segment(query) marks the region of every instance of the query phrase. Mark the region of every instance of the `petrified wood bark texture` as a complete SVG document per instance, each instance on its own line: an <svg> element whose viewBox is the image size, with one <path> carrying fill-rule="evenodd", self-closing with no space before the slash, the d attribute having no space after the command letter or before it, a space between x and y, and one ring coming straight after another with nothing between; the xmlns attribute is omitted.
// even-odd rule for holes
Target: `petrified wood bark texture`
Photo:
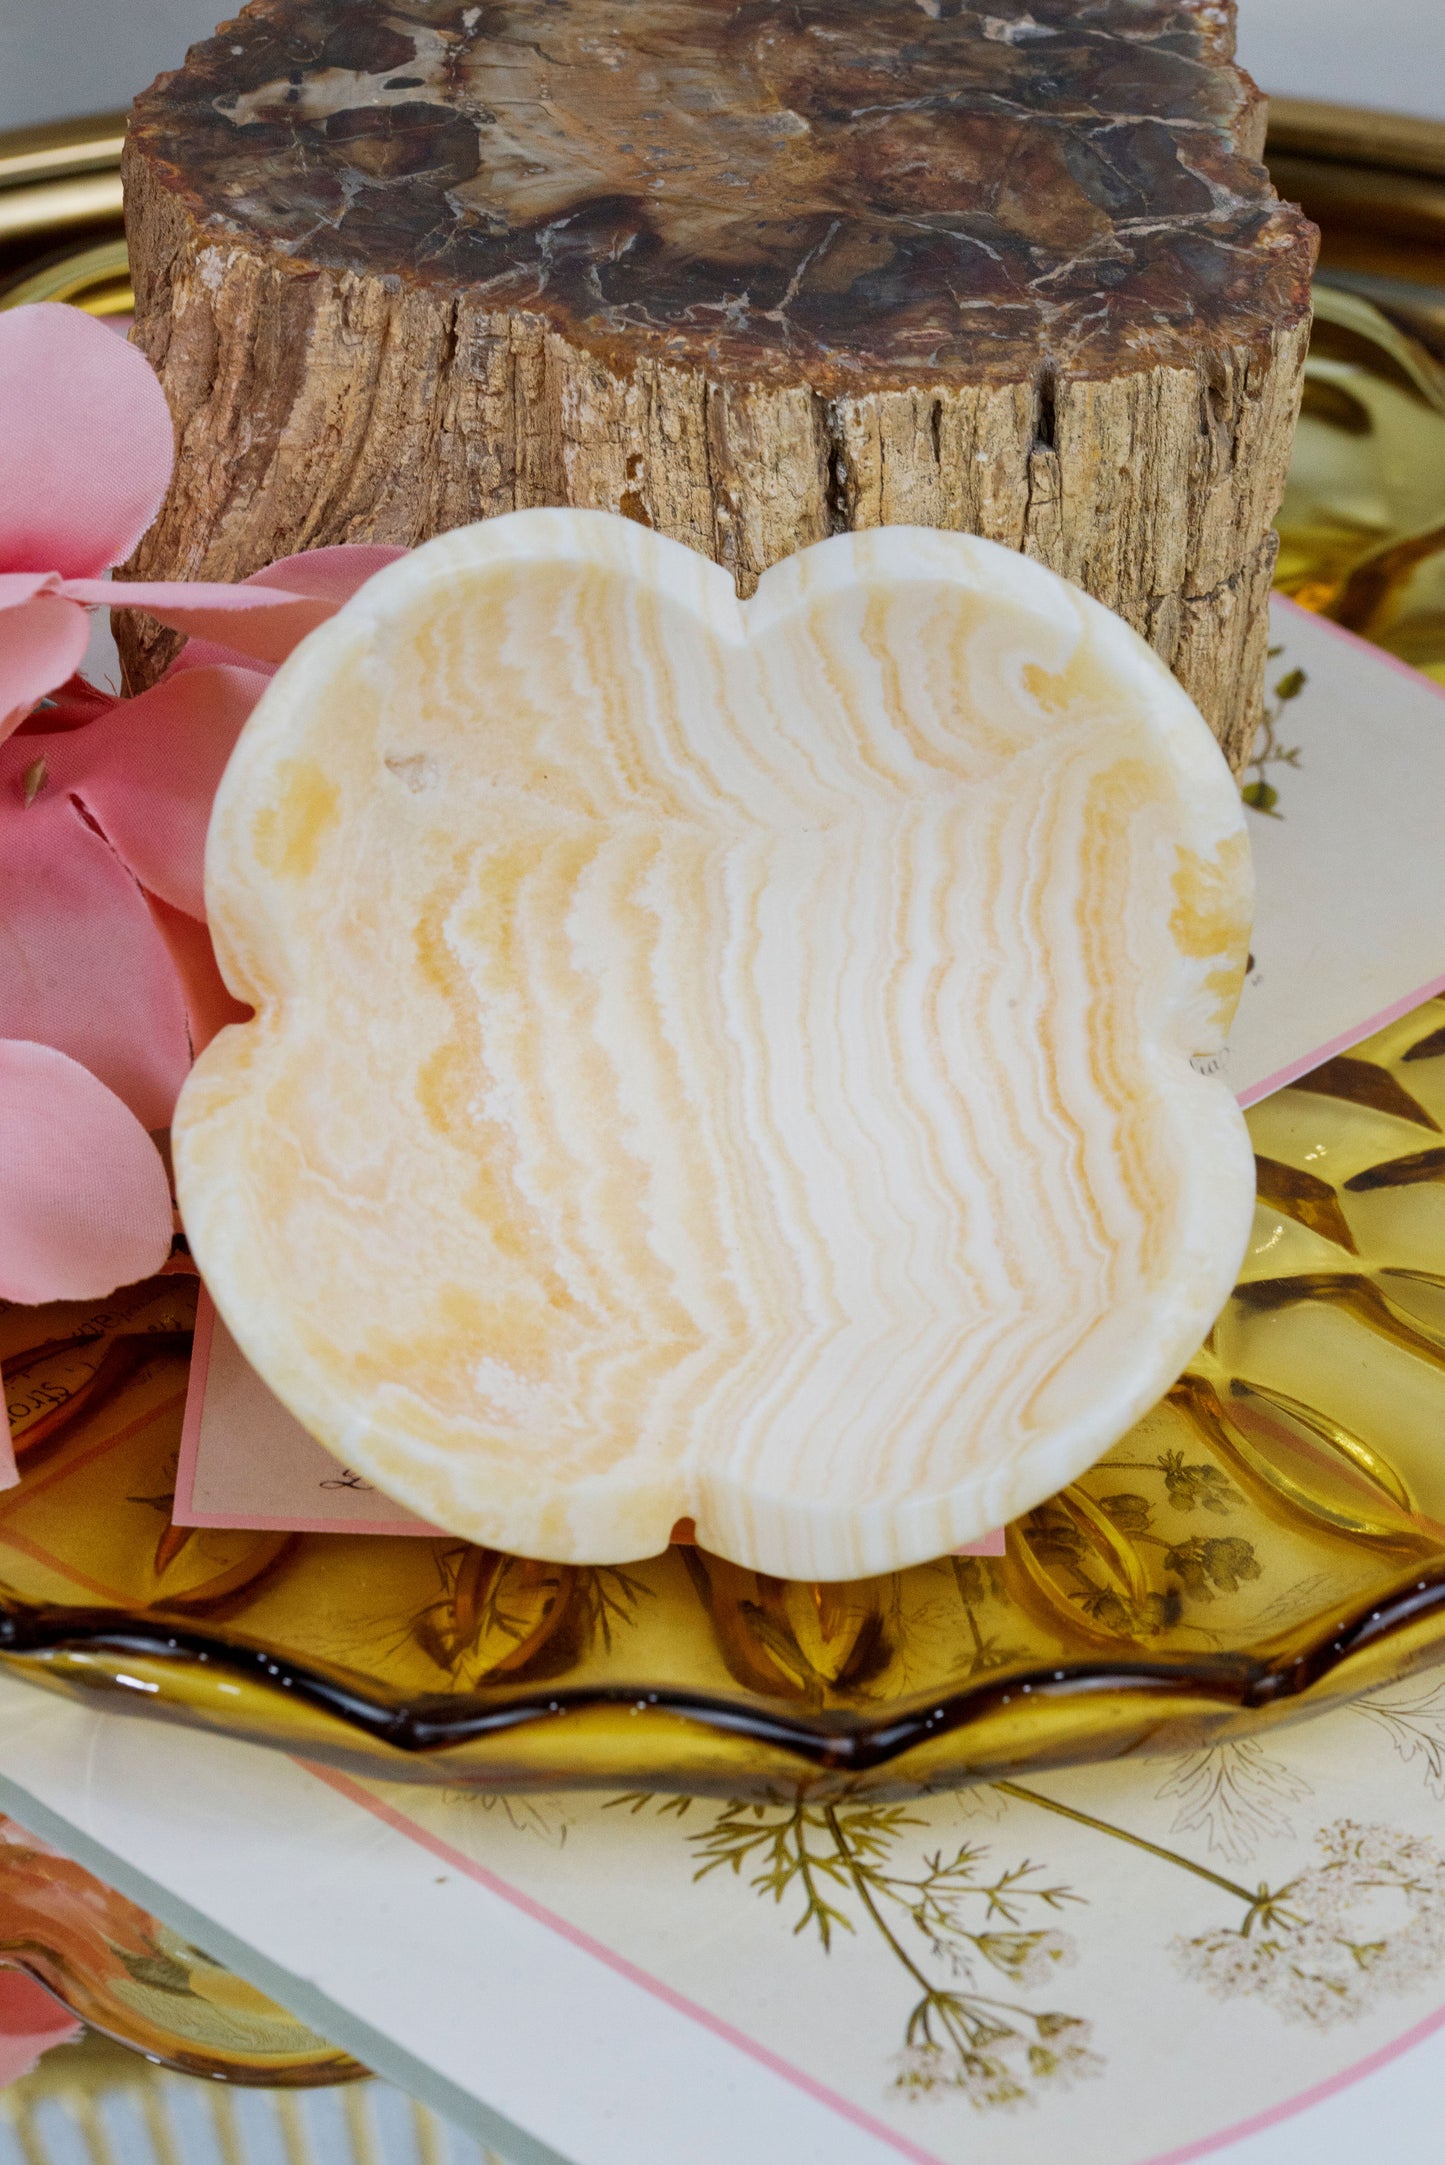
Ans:
<svg viewBox="0 0 1445 2165"><path fill-rule="evenodd" d="M138 575L238 576L287 551L344 540L412 542L462 522L533 504L579 504L620 510L723 563L748 593L765 566L832 531L905 521L975 531L1040 558L1125 615L1172 665L1236 761L1246 753L1257 712L1273 541L1307 330L1313 228L1274 196L1259 159L1263 105L1232 63L1232 7L1210 0L989 0L997 14L938 0L415 0L258 0L138 100L127 153L127 207L142 341L170 394L181 446L176 485L132 567ZM128 656L133 675L158 665L158 639Z"/></svg>

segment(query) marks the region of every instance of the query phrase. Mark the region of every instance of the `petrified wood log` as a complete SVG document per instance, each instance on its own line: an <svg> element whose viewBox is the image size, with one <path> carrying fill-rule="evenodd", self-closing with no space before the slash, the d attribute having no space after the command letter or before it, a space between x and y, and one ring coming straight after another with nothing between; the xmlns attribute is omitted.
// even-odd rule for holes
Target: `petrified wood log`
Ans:
<svg viewBox="0 0 1445 2165"><path fill-rule="evenodd" d="M990 0L996 13L931 0L258 0L137 101L125 166L139 338L171 397L181 452L171 497L130 567L137 576L237 577L286 552L346 539L405 542L525 504L613 508L686 542L731 569L744 593L768 564L834 530L906 521L974 531L1041 558L1127 617L1172 665L1237 763L1247 754L1258 710L1273 543L1307 332L1313 228L1274 196L1259 160L1263 101L1234 66L1227 0ZM170 636L151 633L127 655L133 678L155 672Z"/></svg>

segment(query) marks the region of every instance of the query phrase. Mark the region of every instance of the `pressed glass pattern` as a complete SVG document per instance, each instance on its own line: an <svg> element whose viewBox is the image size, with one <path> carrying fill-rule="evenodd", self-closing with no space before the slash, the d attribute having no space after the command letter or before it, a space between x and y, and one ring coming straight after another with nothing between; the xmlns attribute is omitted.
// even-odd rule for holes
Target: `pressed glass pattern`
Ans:
<svg viewBox="0 0 1445 2165"><path fill-rule="evenodd" d="M1358 294L1316 286L1314 327L1288 484L1277 522L1281 542L1275 584L1297 602L1330 617L1445 683L1445 541L1441 481L1445 466L1445 363Z"/></svg>
<svg viewBox="0 0 1445 2165"><path fill-rule="evenodd" d="M1059 1763L1238 1737L1423 1664L1445 1637L1445 1001L1435 1000L1251 1111L1260 1193L1254 1238L1237 1288L1207 1342L1163 1402L1079 1482L1009 1528L1005 1558L958 1557L845 1586L779 1582L681 1545L627 1570L569 1568L504 1556L453 1541L184 1529L169 1521L195 1281L172 1274L99 1303L0 1314L0 1345L23 1480L0 1501L0 1652L13 1673L103 1703L209 1727L378 1775L484 1788L590 1786L749 1794L915 1791Z"/></svg>

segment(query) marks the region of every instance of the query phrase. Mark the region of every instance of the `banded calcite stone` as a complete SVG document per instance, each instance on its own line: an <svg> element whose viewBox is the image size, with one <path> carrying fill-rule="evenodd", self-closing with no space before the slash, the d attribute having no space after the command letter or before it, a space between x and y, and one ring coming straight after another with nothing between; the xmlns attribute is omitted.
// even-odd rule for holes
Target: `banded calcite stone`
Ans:
<svg viewBox="0 0 1445 2165"><path fill-rule="evenodd" d="M550 1559L615 1563L661 1550L679 1518L721 1556L783 1577L854 1578L942 1553L999 1524L1073 1478L1149 1407L1182 1369L1229 1292L1250 1226L1254 1165L1229 1089L1190 1064L1220 1047L1245 967L1252 884L1239 796L1204 723L1159 660L1119 619L1026 558L977 539L902 527L831 539L767 572L749 601L701 555L608 514L531 510L444 535L380 574L283 666L247 725L221 787L208 843L207 907L226 982L257 1011L203 1053L180 1098L174 1152L184 1219L200 1268L242 1350L309 1430L393 1497L472 1541Z"/></svg>
<svg viewBox="0 0 1445 2165"><path fill-rule="evenodd" d="M541 0L255 0L136 102L125 160L138 338L167 386L181 443L172 493L133 565L138 576L234 577L307 546L357 539L407 544L480 517L547 503L617 510L726 566L745 595L770 563L833 532L899 522L976 532L1037 557L1125 615L1179 675L1236 763L1247 758L1259 711L1274 540L1308 328L1313 227L1276 197L1261 163L1264 101L1234 65L1232 0ZM157 666L165 644L128 654L133 672Z"/></svg>

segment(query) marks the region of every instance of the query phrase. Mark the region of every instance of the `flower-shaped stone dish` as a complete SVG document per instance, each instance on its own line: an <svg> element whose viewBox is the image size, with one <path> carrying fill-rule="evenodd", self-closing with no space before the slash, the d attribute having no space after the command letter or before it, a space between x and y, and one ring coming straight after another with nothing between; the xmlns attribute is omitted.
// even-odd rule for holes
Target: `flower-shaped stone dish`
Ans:
<svg viewBox="0 0 1445 2165"><path fill-rule="evenodd" d="M1445 1650L1445 1001L1434 1001L1250 1112L1261 1187L1253 1240L1235 1294L1178 1385L1097 1467L1009 1528L1005 1558L958 1557L846 1585L780 1581L683 1546L625 1570L542 1565L452 1541L198 1531L170 1524L194 1282L172 1275L98 1306L0 1312L0 1339L23 1479L0 1503L0 1655L12 1673L150 1717L179 1719L390 1778L482 1787L651 1789L734 1795L934 1788L1055 1763L1203 1746L1371 1688Z"/></svg>
<svg viewBox="0 0 1445 2165"><path fill-rule="evenodd" d="M265 674L393 549L321 550L289 568L294 586L265 575L236 584L112 581L107 574L137 543L165 494L173 466L173 423L163 389L143 356L86 313L58 304L0 305L0 1035L0 1298L30 1302L100 1292L160 1269L171 1248L170 1179L150 1137L166 1126L191 1055L231 1009L217 977L202 919L200 856L214 783ZM120 702L75 674L86 650L91 608L143 609L192 642L181 667L140 697Z"/></svg>
<svg viewBox="0 0 1445 2165"><path fill-rule="evenodd" d="M1227 1086L1190 1066L1221 1046L1243 974L1253 894L1242 806L1216 742L1163 664L1120 619L1020 554L972 537L904 527L835 537L772 568L746 603L719 566L627 520L596 512L530 510L446 534L375 577L280 670L244 728L217 795L207 846L207 916L229 990L257 1012L208 1046L184 1087L173 1126L178 1193L193 1252L230 1330L281 1400L348 1464L435 1525L488 1545L580 1567L655 1557L683 1519L709 1552L775 1575L839 1580L925 1561L986 1533L1077 1476L1168 1388L1227 1296L1248 1234L1254 1182L1245 1126Z"/></svg>

